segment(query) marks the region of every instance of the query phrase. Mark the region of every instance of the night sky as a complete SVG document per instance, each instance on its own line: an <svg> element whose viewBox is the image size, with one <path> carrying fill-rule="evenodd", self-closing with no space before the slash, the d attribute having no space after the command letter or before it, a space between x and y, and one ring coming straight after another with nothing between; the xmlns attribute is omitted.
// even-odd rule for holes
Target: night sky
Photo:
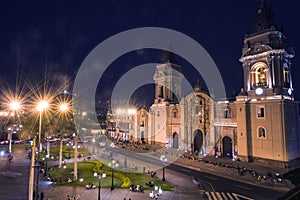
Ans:
<svg viewBox="0 0 300 200"><path fill-rule="evenodd" d="M19 83L28 82L37 83L42 81L46 78L62 85L64 78L75 79L78 68L89 52L101 42L113 35L126 30L141 27L162 27L172 29L183 33L194 39L206 49L213 59L221 72L226 88L228 96L234 96L242 86L242 67L238 60L240 58L244 35L252 31L252 18L260 4L260 0L245 0L241 1L227 0L197 1L140 1L55 1L1 1L0 12L0 83L3 87L7 86L14 87L17 79ZM293 63L293 83L296 99L300 99L300 80L298 79L300 59L296 54L300 51L299 4L296 0L268 0L267 5L272 7L275 14L275 20L278 27L283 26L284 33L288 38L296 53ZM109 79L102 78L101 91L98 95L102 103L106 101L114 84L121 75L137 64L159 61L160 52L152 50L146 50L142 52L133 52L125 55L112 64L106 74ZM192 73L192 69L185 68L186 61L180 59L186 77L192 84L196 83L198 77ZM154 93L149 92L136 92L144 98L153 98ZM145 103L146 99L136 99L138 105Z"/></svg>

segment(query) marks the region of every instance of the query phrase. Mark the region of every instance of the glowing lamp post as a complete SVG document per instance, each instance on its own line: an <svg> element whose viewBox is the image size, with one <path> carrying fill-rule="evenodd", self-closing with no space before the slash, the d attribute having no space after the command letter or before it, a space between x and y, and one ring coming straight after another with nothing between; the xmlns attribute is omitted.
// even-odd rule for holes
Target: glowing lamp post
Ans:
<svg viewBox="0 0 300 200"><path fill-rule="evenodd" d="M106 174L104 173L99 172L101 173L99 174L98 175L95 171L94 176L97 177L98 177L98 200L100 200L100 193L101 183L101 179L106 177Z"/></svg>
<svg viewBox="0 0 300 200"><path fill-rule="evenodd" d="M42 101L40 101L37 106L37 110L39 111L39 126L38 139L38 143L39 153L41 152L42 152L41 137L42 121L42 115L43 111L45 111L49 106L48 102L44 100ZM38 153L38 158L39 160L39 155Z"/></svg>
<svg viewBox="0 0 300 200"><path fill-rule="evenodd" d="M163 181L167 180L165 178L165 164L163 163L167 162L167 159L165 155L161 155L160 158L161 162L162 160L163 166L163 176L162 181Z"/></svg>
<svg viewBox="0 0 300 200"><path fill-rule="evenodd" d="M44 100L43 100L39 102L37 106L37 110L39 111L39 124L38 141L38 149L39 151L37 159L38 163L40 160L40 154L42 151L41 138L42 120L42 115L43 113L49 106L48 102ZM39 192L39 162L35 167L37 168L36 185L36 200L38 200ZM33 151L32 155L34 153Z"/></svg>
<svg viewBox="0 0 300 200"><path fill-rule="evenodd" d="M66 103L62 103L61 105L60 103L59 109L61 112L65 112L68 111L68 104Z"/></svg>
<svg viewBox="0 0 300 200"><path fill-rule="evenodd" d="M61 134L60 139L60 143L59 158L59 168L63 167L62 166L62 151L63 141L63 137ZM68 110L69 108L67 103L61 103L58 107L59 112L63 114L65 114ZM70 154L69 152L69 156L70 158Z"/></svg>
<svg viewBox="0 0 300 200"><path fill-rule="evenodd" d="M108 166L112 168L112 181L111 190L115 189L114 188L114 169L118 167L119 165L114 159L113 160L112 159L110 163L108 163Z"/></svg>

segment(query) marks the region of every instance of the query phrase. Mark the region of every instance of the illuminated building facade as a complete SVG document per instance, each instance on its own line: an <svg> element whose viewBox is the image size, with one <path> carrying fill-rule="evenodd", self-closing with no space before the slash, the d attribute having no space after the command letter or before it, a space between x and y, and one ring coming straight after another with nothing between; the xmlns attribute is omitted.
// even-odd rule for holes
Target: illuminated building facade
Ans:
<svg viewBox="0 0 300 200"><path fill-rule="evenodd" d="M295 166L300 161L300 147L299 102L294 100L293 93L291 70L294 53L285 36L275 25L273 12L263 1L254 18L253 32L245 36L241 59L244 75L244 85L240 92L235 99L219 101L201 89L200 84L196 85L192 94L182 97L181 84L182 78L181 67L172 53L164 52L161 63L156 66L156 71L154 75L155 84L155 97L154 102L148 111L144 108L136 112L136 122L134 127L136 131L133 140L142 140L148 143L157 143L185 151L190 151L202 155L221 156L235 158L245 161L263 162L285 167Z"/></svg>

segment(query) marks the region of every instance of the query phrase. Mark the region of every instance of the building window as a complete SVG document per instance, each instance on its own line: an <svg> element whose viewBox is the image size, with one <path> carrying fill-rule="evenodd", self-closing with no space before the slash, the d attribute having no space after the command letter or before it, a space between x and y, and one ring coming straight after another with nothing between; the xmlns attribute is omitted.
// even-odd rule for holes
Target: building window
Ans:
<svg viewBox="0 0 300 200"><path fill-rule="evenodd" d="M266 132L265 128L261 127L259 127L258 130L258 138L266 138Z"/></svg>
<svg viewBox="0 0 300 200"><path fill-rule="evenodd" d="M223 109L223 118L229 118L229 111L226 107L226 109Z"/></svg>
<svg viewBox="0 0 300 200"><path fill-rule="evenodd" d="M284 85L286 88L290 87L290 70L289 72L288 68L284 68L283 71Z"/></svg>
<svg viewBox="0 0 300 200"><path fill-rule="evenodd" d="M177 118L177 112L175 110L173 113L173 117L176 118Z"/></svg>
<svg viewBox="0 0 300 200"><path fill-rule="evenodd" d="M161 116L160 115L160 112L158 110L157 112L157 117Z"/></svg>
<svg viewBox="0 0 300 200"><path fill-rule="evenodd" d="M195 109L195 114L197 115L201 115L200 111L200 107L198 106L196 106Z"/></svg>
<svg viewBox="0 0 300 200"><path fill-rule="evenodd" d="M264 118L265 116L265 110L264 106L258 106L257 109L257 117L260 118Z"/></svg>

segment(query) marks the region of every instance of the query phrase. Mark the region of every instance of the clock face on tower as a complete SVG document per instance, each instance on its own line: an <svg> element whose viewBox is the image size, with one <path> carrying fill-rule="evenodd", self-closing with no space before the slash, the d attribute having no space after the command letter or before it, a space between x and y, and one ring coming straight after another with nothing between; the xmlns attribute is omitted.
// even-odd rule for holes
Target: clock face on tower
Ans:
<svg viewBox="0 0 300 200"><path fill-rule="evenodd" d="M261 88L256 88L255 92L258 96L259 95L263 94L263 89Z"/></svg>

